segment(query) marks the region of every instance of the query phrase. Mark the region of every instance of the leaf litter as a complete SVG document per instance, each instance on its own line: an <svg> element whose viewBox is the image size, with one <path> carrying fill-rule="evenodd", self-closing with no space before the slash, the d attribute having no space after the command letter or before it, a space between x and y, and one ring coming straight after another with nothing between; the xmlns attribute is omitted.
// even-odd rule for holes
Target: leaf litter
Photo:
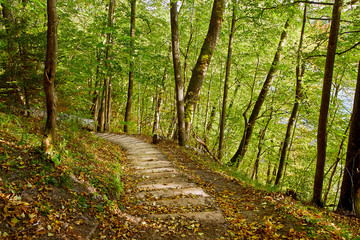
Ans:
<svg viewBox="0 0 360 240"><path fill-rule="evenodd" d="M135 187L141 180L134 178L123 151L120 147L100 139L81 129L72 135L65 130L68 126L64 123L57 140L64 143L60 165L56 166L42 157L41 150L31 142L19 145L21 138L10 129L0 129L0 239L7 239L351 239L359 234L359 222L357 218L343 216L321 209L316 209L278 193L270 193L255 189L221 171L221 167L210 167L203 163L212 160L191 150L181 148L171 141L162 141L158 145L167 156L190 181L200 186L215 199L216 205L175 207L170 209L159 205L147 205L132 195L140 190ZM164 219L147 219L148 214L169 214L175 212L201 212L214 209L219 208L227 221L224 225L206 224L181 216ZM41 137L41 130L37 123L40 120L16 116L29 125L29 133ZM184 197L180 195L174 197L152 200L168 200ZM149 137L137 136L149 142Z"/></svg>

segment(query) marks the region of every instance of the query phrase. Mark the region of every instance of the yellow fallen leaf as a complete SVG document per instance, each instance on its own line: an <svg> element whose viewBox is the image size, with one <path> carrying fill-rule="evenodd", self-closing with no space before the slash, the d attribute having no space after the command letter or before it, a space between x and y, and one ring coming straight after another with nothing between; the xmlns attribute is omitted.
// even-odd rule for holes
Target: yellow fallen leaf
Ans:
<svg viewBox="0 0 360 240"><path fill-rule="evenodd" d="M11 220L10 225L13 227L20 221L15 217Z"/></svg>

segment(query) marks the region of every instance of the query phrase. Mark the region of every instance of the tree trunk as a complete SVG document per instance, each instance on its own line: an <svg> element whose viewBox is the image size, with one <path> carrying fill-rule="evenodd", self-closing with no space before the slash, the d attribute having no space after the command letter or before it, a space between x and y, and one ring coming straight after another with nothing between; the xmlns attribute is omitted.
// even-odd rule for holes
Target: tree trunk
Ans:
<svg viewBox="0 0 360 240"><path fill-rule="evenodd" d="M333 166L333 169L330 176L328 183L328 186L324 195L324 204L326 204L329 192L330 192L331 187L334 175L335 175L337 168L337 167L339 163L342 158L343 154L342 156L343 149L345 142L348 130L349 130L350 124L349 124L344 133L341 141L337 155L336 161L335 162L331 168L328 171L325 175L326 176L329 171L330 173L330 171Z"/></svg>
<svg viewBox="0 0 360 240"><path fill-rule="evenodd" d="M105 99L104 110L105 114L104 123L104 131L108 132L110 130L111 114L111 80L112 76L111 75L111 71L109 68L110 53L110 49L112 46L112 35L111 31L108 31L106 35L107 35L106 47L105 60L105 65L106 73L104 85L105 85L104 92L105 90ZM112 28L113 26L114 20L114 16L116 0L109 0L108 19L108 28Z"/></svg>
<svg viewBox="0 0 360 240"><path fill-rule="evenodd" d="M329 38L326 61L325 68L324 78L321 101L319 120L318 126L317 143L317 161L315 177L313 194L312 203L318 206L322 206L322 202L321 198L323 186L323 181L324 171L326 156L326 145L327 143L326 138L329 105L331 89L334 65L337 43L339 29L342 4L342 0L335 0L333 8L332 19Z"/></svg>
<svg viewBox="0 0 360 240"><path fill-rule="evenodd" d="M193 39L194 32L193 25L193 21L194 9L195 0L194 0L192 6L190 21L190 36L187 45L186 52L184 58L184 65L183 69L184 75L183 73L184 81L184 86L186 85L187 77L187 62L190 51L191 44ZM185 91L185 88L184 89Z"/></svg>
<svg viewBox="0 0 360 240"><path fill-rule="evenodd" d="M181 78L181 69L180 56L179 39L178 26L177 5L177 1L171 1L170 8L171 23L172 47L173 61L175 80L175 89L176 95L177 111L178 125L177 123L178 129L177 128L178 136L178 141L181 146L185 146L187 138L185 132L185 121L184 98L184 87L183 82Z"/></svg>
<svg viewBox="0 0 360 240"><path fill-rule="evenodd" d="M47 34L47 47L45 67L44 74L44 89L46 101L47 117L44 134L43 145L46 155L51 156L54 154L55 135L56 123L56 98L54 84L56 71L57 61L58 45L57 34L58 18L56 10L56 0L47 0L48 25Z"/></svg>
<svg viewBox="0 0 360 240"><path fill-rule="evenodd" d="M160 115L161 107L163 99L163 94L165 89L165 85L167 77L167 66L166 64L163 77L160 86L157 86L161 89L158 92L156 104L154 120L153 129L152 133L155 134L159 134Z"/></svg>
<svg viewBox="0 0 360 240"><path fill-rule="evenodd" d="M153 134L159 134L160 119L160 115L163 98L164 92L166 88L166 86L168 75L168 64L170 61L171 48L169 45L169 50L167 60L164 70L164 72L161 83L160 84L160 90L156 92L158 92L157 97L157 101L155 111L154 121L153 128Z"/></svg>
<svg viewBox="0 0 360 240"><path fill-rule="evenodd" d="M267 95L269 89L272 84L275 75L278 69L277 68L281 58L282 51L286 41L287 34L287 30L289 27L289 22L291 18L288 18L285 24L284 30L282 31L278 47L276 52L271 66L261 91L258 97L248 122L245 127L242 139L239 147L237 151L230 161L232 164L237 163L237 167L239 168L241 161L245 155L246 151L251 139L253 130L259 113Z"/></svg>
<svg viewBox="0 0 360 240"><path fill-rule="evenodd" d="M226 65L226 69L224 85L223 99L221 115L220 120L220 128L219 139L218 154L218 158L221 162L222 159L223 153L223 145L224 135L226 116L226 111L227 103L229 79L230 74L231 62L233 43L235 30L236 16L236 7L237 1L235 0L233 2L233 9L231 25L230 33L229 37L228 50Z"/></svg>
<svg viewBox="0 0 360 240"><path fill-rule="evenodd" d="M225 5L225 0L214 0L210 22L208 32L203 44L201 51L196 64L193 69L192 74L187 91L185 98L185 124L187 137L190 134L192 118L195 107L195 105L198 100L201 88L212 56L219 38L220 33L223 20L223 16Z"/></svg>
<svg viewBox="0 0 360 240"><path fill-rule="evenodd" d="M304 63L301 63L301 56L302 46L305 28L307 17L307 5L305 4L304 8L302 28L301 31L300 38L297 55L296 78L296 87L295 100L292 111L290 117L288 121L287 128L284 141L282 146L278 170L275 182L275 186L279 184L282 177L284 166L285 161L289 145L291 134L292 129L294 125L302 95L302 81L305 69Z"/></svg>
<svg viewBox="0 0 360 240"><path fill-rule="evenodd" d="M15 19L13 15L12 8L13 3L9 0L1 2L3 18L5 23L6 36L7 40L7 46L8 60L6 66L6 71L5 71L7 79L10 84L9 88L13 88L16 97L14 99L15 104L19 102L22 106L26 106L25 98L22 94L20 86L17 84L16 79L15 70L16 66L15 55L16 47L13 40L16 35L15 29Z"/></svg>
<svg viewBox="0 0 360 240"><path fill-rule="evenodd" d="M255 176L256 181L258 178L258 168L261 155L266 151L266 149L263 153L262 150L263 141L265 138L266 132L270 123L272 119L273 113L273 108L271 108L271 111L265 126L263 130L261 130L259 134L258 151L256 160L255 160L253 172L251 178L252 180Z"/></svg>
<svg viewBox="0 0 360 240"><path fill-rule="evenodd" d="M215 116L216 112L216 107L215 104L212 108L210 115L210 117L206 127L206 129L205 136L207 132L211 131L211 129L212 129Z"/></svg>
<svg viewBox="0 0 360 240"><path fill-rule="evenodd" d="M359 65L357 81L354 100L353 111L351 119L349 136L347 152L346 161L343 178L338 206L338 210L353 212L360 216L360 171L359 173L360 165L360 102L360 60Z"/></svg>
<svg viewBox="0 0 360 240"><path fill-rule="evenodd" d="M125 119L124 132L127 133L129 132L129 128L128 124L131 120L131 110L132 106L133 90L133 84L134 64L135 43L135 24L136 4L136 0L130 0L131 2L131 13L130 34L130 39L131 37L130 46L130 65L129 76L128 93L126 109L125 114Z"/></svg>
<svg viewBox="0 0 360 240"><path fill-rule="evenodd" d="M205 113L204 128L203 133L203 137L206 144L207 142L207 137L206 135L208 122L209 114L210 105L211 89L213 77L213 67L211 67L211 76L209 82L208 88L207 99Z"/></svg>

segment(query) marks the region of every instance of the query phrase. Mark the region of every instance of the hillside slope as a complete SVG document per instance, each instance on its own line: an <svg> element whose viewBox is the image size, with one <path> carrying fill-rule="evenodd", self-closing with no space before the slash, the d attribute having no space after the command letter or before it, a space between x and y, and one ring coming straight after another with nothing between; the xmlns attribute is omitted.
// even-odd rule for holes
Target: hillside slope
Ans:
<svg viewBox="0 0 360 240"><path fill-rule="evenodd" d="M163 214L169 214L173 209L142 205L132 194L140 192L137 186L142 182L134 176L134 167L127 158L125 153L119 146L104 140L85 130L79 128L75 120L59 122L57 142L58 155L51 161L45 159L40 149L43 120L36 118L29 118L3 111L0 116L0 239L146 239L150 238L165 239L183 238L192 239L348 239L354 239L359 232L359 220L353 217L345 217L326 211L312 207L278 193L268 192L254 187L233 177L229 177L230 172L207 157L185 148L181 148L173 142L164 140L156 145L173 165L194 184L200 187L215 200L217 209L224 215L225 223L221 223L221 232L210 229L197 220L178 217L167 219L148 219L146 215L159 211ZM150 144L151 139L145 136L134 136ZM198 212L203 210L184 208L183 212L189 211Z"/></svg>

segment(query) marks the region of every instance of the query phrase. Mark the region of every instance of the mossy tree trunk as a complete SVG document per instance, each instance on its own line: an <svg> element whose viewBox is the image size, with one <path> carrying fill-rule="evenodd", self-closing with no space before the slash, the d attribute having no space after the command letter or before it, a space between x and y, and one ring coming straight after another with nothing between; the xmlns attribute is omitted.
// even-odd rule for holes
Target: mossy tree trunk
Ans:
<svg viewBox="0 0 360 240"><path fill-rule="evenodd" d="M193 114L195 107L195 105L198 100L201 88L209 65L214 51L217 43L219 39L221 28L223 20L223 16L225 5L225 0L214 0L210 22L207 35L202 46L196 65L193 69L192 74L187 91L185 97L185 119L186 135L189 136L190 134Z"/></svg>
<svg viewBox="0 0 360 240"><path fill-rule="evenodd" d="M56 8L56 4L57 0L47 0L48 25L47 34L47 47L45 67L44 74L44 89L46 101L47 118L45 127L43 143L44 150L46 154L50 156L54 154L55 135L56 123L56 105L57 101L56 97L54 84L57 64L58 44L57 36L58 18Z"/></svg>

